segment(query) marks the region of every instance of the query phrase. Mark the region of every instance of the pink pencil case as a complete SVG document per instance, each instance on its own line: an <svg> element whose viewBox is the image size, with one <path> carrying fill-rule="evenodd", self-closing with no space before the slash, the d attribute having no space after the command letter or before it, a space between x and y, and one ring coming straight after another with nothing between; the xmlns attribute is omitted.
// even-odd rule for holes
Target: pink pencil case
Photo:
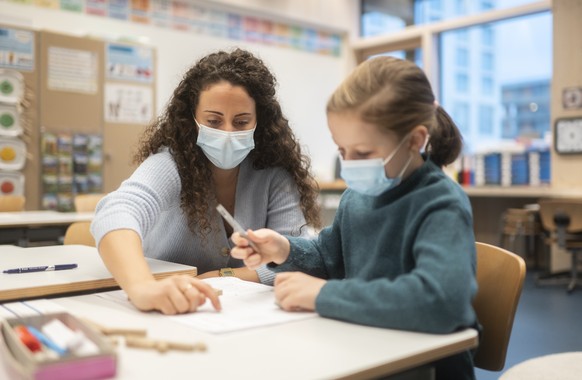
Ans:
<svg viewBox="0 0 582 380"><path fill-rule="evenodd" d="M114 377L117 371L117 356L113 345L99 332L68 313L52 313L41 315L0 320L0 354L5 370L9 375L11 379L22 379L47 380L51 379L68 380L102 379ZM32 353L28 347L23 344L13 328L18 325L32 326L40 330L42 326L54 319L58 319L72 330L79 331L98 348L94 353L80 355L73 353L69 353L60 357L40 358Z"/></svg>

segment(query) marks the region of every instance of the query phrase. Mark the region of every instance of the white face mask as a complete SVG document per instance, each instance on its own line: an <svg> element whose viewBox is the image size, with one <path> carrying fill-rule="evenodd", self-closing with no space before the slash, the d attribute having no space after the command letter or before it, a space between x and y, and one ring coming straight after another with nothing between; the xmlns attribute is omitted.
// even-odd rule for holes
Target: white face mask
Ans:
<svg viewBox="0 0 582 380"><path fill-rule="evenodd" d="M357 160L341 160L341 177L347 183L348 187L359 193L372 196L376 196L400 184L402 176L410 164L414 155L411 153L409 158L397 176L393 178L387 177L385 170L385 165L389 163L407 139L407 135L397 146L391 154L384 160L380 158Z"/></svg>
<svg viewBox="0 0 582 380"><path fill-rule="evenodd" d="M208 159L216 166L222 169L231 169L239 165L247 156L255 146L253 137L256 126L250 130L232 132L228 132L208 127L201 124L195 121L199 128L197 143L201 148Z"/></svg>

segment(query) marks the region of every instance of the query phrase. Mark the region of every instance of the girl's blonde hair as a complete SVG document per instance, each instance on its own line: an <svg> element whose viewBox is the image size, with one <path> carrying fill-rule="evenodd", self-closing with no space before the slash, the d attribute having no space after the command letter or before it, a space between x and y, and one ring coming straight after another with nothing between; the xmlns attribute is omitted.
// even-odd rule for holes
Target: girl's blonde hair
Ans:
<svg viewBox="0 0 582 380"><path fill-rule="evenodd" d="M437 104L429 82L424 72L412 62L391 57L382 56L367 60L359 65L342 83L331 96L327 104L327 113L338 113L349 111L357 112L362 120L377 125L381 131L391 131L402 137L419 125L423 125L428 129L430 137L427 147L427 151L431 160L440 166L448 165L456 159L462 148L462 137L454 122L445 110Z"/></svg>

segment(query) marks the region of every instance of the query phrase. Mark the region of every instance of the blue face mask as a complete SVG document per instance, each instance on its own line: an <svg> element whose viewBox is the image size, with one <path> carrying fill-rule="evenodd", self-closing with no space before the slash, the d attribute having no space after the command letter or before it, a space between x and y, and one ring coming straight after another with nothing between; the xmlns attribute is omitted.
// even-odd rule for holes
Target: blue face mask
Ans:
<svg viewBox="0 0 582 380"><path fill-rule="evenodd" d="M392 178L387 178L385 170L385 165L389 163L407 138L405 137L398 145L394 151L384 160L379 158L360 160L341 160L341 170L340 175L347 184L348 187L359 193L372 196L376 196L400 184L402 176L410 164L413 158L413 154L411 152L409 159L396 177Z"/></svg>
<svg viewBox="0 0 582 380"><path fill-rule="evenodd" d="M210 128L195 121L199 128L197 143L202 149L207 158L216 166L222 169L231 169L239 165L246 157L255 146L253 137L256 127L250 130L232 132L228 132L216 129Z"/></svg>

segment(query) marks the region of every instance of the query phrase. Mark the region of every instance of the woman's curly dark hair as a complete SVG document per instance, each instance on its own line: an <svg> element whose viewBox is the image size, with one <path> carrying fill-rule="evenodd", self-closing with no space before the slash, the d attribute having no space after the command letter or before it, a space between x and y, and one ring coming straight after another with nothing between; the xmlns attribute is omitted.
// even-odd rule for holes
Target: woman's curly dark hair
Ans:
<svg viewBox="0 0 582 380"><path fill-rule="evenodd" d="M134 158L134 162L141 163L149 156L165 147L169 149L176 163L182 184L181 195L181 207L187 215L189 228L194 233L199 229L205 236L213 230L207 217L208 199L216 199L212 186L207 185L212 182L211 164L197 144L198 130L194 126L193 118L202 91L219 82L226 81L233 85L243 87L254 100L256 105L257 123L254 135L255 147L249 155L255 169L264 169L270 167L282 167L291 175L297 185L300 196L301 208L308 224L320 228L319 207L317 202L318 186L310 172L310 159L303 154L276 98L276 79L261 60L245 50L237 49L231 52L219 51L202 58L188 70L175 90L164 113L153 123L146 128Z"/></svg>

